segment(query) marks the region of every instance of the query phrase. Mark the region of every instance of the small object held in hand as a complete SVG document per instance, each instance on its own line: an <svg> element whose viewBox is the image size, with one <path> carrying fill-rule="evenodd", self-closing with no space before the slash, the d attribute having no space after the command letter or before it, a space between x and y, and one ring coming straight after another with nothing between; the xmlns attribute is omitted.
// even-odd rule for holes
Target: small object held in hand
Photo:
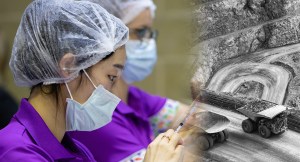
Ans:
<svg viewBox="0 0 300 162"><path fill-rule="evenodd" d="M189 112L183 120L179 125L175 131L175 133L178 133L179 131L183 126L186 121L194 112L195 111L198 104L197 105L198 101L197 99L195 100L194 100L191 106L191 110L190 108Z"/></svg>
<svg viewBox="0 0 300 162"><path fill-rule="evenodd" d="M168 140L168 143L171 139L169 136L163 135L162 139L165 138L169 139Z"/></svg>

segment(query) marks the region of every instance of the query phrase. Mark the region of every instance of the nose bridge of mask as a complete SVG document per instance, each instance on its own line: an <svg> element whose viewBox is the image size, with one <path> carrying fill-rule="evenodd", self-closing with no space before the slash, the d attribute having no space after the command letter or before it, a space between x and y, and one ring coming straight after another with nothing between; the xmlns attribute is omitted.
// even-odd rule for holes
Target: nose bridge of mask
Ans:
<svg viewBox="0 0 300 162"><path fill-rule="evenodd" d="M149 40L142 41L142 42L138 40L129 40L126 44L125 46L126 50L126 54L128 59L133 58L141 58L139 59L145 58L149 58L157 57L156 54L156 43L154 39L147 39Z"/></svg>
<svg viewBox="0 0 300 162"><path fill-rule="evenodd" d="M89 76L85 70L83 68L83 71L87 77L94 87L96 90L97 88L96 86ZM65 83L66 87L71 99L73 100L73 97L69 87L67 83Z"/></svg>
<svg viewBox="0 0 300 162"><path fill-rule="evenodd" d="M151 38L152 39L145 39L141 42L142 44L143 45L140 47L146 48L150 48L148 47L153 48L155 45L156 47L156 40Z"/></svg>

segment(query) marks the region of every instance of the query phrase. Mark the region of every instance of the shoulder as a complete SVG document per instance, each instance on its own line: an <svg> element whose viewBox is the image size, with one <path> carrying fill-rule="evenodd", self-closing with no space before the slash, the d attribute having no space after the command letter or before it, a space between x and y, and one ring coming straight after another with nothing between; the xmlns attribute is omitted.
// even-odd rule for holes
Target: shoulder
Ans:
<svg viewBox="0 0 300 162"><path fill-rule="evenodd" d="M8 126L1 130L0 131L0 162L5 161L24 161L24 159L28 159L30 161L51 161L49 156L44 150L40 148L32 142L28 136L25 127L20 124L14 121L12 121Z"/></svg>
<svg viewBox="0 0 300 162"><path fill-rule="evenodd" d="M36 162L46 162L53 161L51 157L46 152L34 145L30 144L17 144L13 146L8 148L5 150L1 151L0 156L0 162L14 161L15 162L22 162L25 158L27 161Z"/></svg>
<svg viewBox="0 0 300 162"><path fill-rule="evenodd" d="M157 96L152 94L151 94L148 92L147 92L144 90L138 87L131 85L129 87L129 93L128 91L129 95L131 95L137 97L153 96Z"/></svg>
<svg viewBox="0 0 300 162"><path fill-rule="evenodd" d="M151 94L139 88L134 86L130 86L129 89L129 98L134 99L132 100L140 99L144 101L148 101L152 103L159 102L165 102L167 98L165 97L164 97L157 95Z"/></svg>
<svg viewBox="0 0 300 162"><path fill-rule="evenodd" d="M5 138L4 140L0 139L0 162L14 161L15 162L22 162L25 158L27 161L36 162L40 162L53 161L50 156L44 150L40 148L36 145L32 143L29 143L25 141L21 138L19 137L13 136L9 138Z"/></svg>
<svg viewBox="0 0 300 162"><path fill-rule="evenodd" d="M129 91L128 104L134 107L135 110L139 109L139 110L143 111L143 115L146 117L149 117L157 113L163 107L166 102L167 98L156 95L151 94L140 89L136 87L132 86L130 86Z"/></svg>
<svg viewBox="0 0 300 162"><path fill-rule="evenodd" d="M24 139L24 134L26 134L26 130L24 126L19 123L13 118L12 120L6 127L1 130L0 131L0 149L4 147L6 147L15 146L13 145L24 143L25 137Z"/></svg>
<svg viewBox="0 0 300 162"><path fill-rule="evenodd" d="M143 90L135 86L131 85L129 87L129 94L141 95L142 94L146 94L148 93Z"/></svg>

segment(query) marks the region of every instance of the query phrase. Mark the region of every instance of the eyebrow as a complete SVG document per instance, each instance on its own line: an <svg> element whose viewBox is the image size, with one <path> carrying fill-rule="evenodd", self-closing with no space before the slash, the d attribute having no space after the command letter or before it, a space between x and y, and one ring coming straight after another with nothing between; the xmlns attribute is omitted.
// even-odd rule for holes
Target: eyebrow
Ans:
<svg viewBox="0 0 300 162"><path fill-rule="evenodd" d="M118 64L114 64L113 66L121 70L125 69L124 68L124 65Z"/></svg>

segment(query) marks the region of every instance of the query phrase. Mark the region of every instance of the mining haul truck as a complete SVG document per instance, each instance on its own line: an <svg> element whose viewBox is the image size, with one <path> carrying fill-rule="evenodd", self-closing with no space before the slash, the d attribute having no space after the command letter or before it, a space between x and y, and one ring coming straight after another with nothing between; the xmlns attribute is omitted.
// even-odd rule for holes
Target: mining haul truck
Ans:
<svg viewBox="0 0 300 162"><path fill-rule="evenodd" d="M204 151L209 149L213 147L213 146L216 142L220 142L221 143L227 140L229 136L228 131L225 129L229 126L230 122L228 118L224 116L208 111L200 111L202 112L197 112L195 115L196 119L198 119L196 124L195 125L198 129L197 128L198 131L195 139L195 144L202 150Z"/></svg>
<svg viewBox="0 0 300 162"><path fill-rule="evenodd" d="M262 100L258 100L258 101L249 102L248 104L236 110L242 114L249 118L245 120L242 123L242 128L244 132L251 133L256 130L258 130L259 135L265 138L269 138L272 134L276 134L275 135L284 133L287 128L287 109L285 106L281 105L277 105L273 103L266 101Z"/></svg>

